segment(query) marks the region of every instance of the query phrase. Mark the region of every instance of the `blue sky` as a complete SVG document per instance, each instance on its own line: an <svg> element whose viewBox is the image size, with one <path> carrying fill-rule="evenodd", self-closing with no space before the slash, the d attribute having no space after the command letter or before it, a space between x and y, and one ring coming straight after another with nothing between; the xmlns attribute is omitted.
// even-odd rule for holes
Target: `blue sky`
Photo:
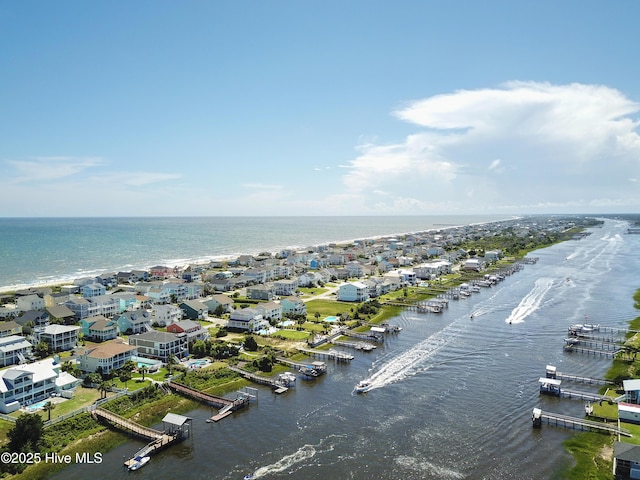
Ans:
<svg viewBox="0 0 640 480"><path fill-rule="evenodd" d="M1 2L0 10L0 216L265 215L313 215L605 213L640 212L640 64L638 60L640 1L600 1L334 1L114 1L104 2L68 1Z"/></svg>

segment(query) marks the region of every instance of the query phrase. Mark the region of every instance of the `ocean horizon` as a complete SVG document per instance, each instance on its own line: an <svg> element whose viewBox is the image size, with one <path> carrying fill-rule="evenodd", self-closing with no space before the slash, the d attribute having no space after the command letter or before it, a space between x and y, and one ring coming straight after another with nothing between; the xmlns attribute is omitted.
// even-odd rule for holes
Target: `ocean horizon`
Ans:
<svg viewBox="0 0 640 480"><path fill-rule="evenodd" d="M296 249L332 243L345 243L360 239L399 235L521 218L511 215L429 215L425 216L365 216L181 217L14 217L0 218L0 291L9 291L27 287L67 283L79 278L111 272L147 269L155 265L179 266L235 257L242 254L275 253L285 249Z"/></svg>

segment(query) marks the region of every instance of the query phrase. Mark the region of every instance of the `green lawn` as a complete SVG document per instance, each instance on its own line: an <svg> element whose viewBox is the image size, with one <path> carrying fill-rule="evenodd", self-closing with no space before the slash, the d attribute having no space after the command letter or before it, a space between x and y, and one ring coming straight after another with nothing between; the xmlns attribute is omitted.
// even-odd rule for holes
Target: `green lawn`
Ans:
<svg viewBox="0 0 640 480"><path fill-rule="evenodd" d="M273 336L280 337L288 340L292 340L296 341L305 340L310 336L310 331L302 331L283 329L273 334Z"/></svg>

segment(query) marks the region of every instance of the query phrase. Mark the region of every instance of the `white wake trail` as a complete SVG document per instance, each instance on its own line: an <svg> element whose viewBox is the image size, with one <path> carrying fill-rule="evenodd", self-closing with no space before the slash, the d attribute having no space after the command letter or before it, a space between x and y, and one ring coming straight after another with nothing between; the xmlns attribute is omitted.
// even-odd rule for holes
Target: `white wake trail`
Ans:
<svg viewBox="0 0 640 480"><path fill-rule="evenodd" d="M553 278L541 278L535 281L535 285L531 291L522 299L517 307L515 307L505 322L511 324L515 324L524 322L524 319L538 309L546 293L550 290L554 283Z"/></svg>

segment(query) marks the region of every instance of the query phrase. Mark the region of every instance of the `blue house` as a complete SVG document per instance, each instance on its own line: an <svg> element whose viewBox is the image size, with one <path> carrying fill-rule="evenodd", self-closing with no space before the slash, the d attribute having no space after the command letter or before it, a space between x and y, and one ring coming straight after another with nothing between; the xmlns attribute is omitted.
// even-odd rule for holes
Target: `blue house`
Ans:
<svg viewBox="0 0 640 480"><path fill-rule="evenodd" d="M92 283L90 284L84 285L80 287L81 294L85 298L89 298L107 294L105 286L99 283Z"/></svg>
<svg viewBox="0 0 640 480"><path fill-rule="evenodd" d="M123 312L117 319L118 330L124 334L132 334L143 333L151 330L151 321L152 323L151 315L145 310L138 310L134 311Z"/></svg>

